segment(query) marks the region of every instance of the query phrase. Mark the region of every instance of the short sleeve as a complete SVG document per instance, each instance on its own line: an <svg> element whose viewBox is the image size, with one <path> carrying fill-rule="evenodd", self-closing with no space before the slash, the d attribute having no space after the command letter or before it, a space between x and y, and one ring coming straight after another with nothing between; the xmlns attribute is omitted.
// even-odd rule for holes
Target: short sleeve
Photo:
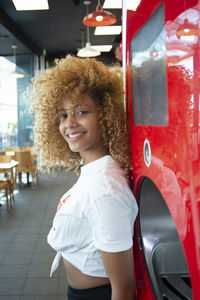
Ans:
<svg viewBox="0 0 200 300"><path fill-rule="evenodd" d="M121 198L117 197L114 195L107 194L96 199L95 199L88 211L87 214L88 219L91 225L93 236L93 241L96 248L108 252L118 252L125 251L131 248L133 244L133 226L137 213L137 207L133 205L129 204ZM128 200L135 202L134 196L133 199Z"/></svg>

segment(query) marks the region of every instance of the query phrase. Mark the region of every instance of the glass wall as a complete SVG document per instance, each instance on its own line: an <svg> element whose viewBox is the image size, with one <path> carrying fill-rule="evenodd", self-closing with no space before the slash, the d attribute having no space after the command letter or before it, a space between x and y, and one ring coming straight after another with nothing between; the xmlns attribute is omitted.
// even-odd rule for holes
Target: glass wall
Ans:
<svg viewBox="0 0 200 300"><path fill-rule="evenodd" d="M33 142L32 123L32 116L29 112L29 107L25 100L24 93L27 87L30 83L33 76L33 59L32 55L18 55L16 60L17 64L17 69L19 72L24 74L24 77L18 79L12 74L15 70L14 60L13 57L0 57L0 150L4 150L5 147L24 146L31 146Z"/></svg>

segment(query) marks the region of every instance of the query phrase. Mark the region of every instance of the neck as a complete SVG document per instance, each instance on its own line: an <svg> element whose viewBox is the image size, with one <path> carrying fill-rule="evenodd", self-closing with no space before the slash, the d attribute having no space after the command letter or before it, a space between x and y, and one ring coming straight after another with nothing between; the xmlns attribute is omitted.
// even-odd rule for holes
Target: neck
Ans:
<svg viewBox="0 0 200 300"><path fill-rule="evenodd" d="M85 165L102 157L109 154L109 153L106 147L103 147L100 151L93 153L88 153L87 151L87 154L83 152L81 153L80 153L83 163L83 165Z"/></svg>

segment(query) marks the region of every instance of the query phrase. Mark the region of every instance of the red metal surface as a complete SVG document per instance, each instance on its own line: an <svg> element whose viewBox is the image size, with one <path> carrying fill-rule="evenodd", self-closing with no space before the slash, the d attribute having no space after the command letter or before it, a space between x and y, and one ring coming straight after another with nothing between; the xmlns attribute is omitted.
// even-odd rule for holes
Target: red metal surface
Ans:
<svg viewBox="0 0 200 300"><path fill-rule="evenodd" d="M176 225L177 230L183 246L191 279L192 291L194 300L200 300L200 178L200 66L200 33L192 40L194 41L178 39L176 32L178 28L184 21L186 17L192 24L200 24L200 1L194 0L163 0L165 7L166 55L167 89L168 110L169 122L167 126L146 126L134 125L133 119L132 102L132 89L131 74L130 43L132 39L161 3L159 0L142 0L136 12L127 10L126 55L126 85L127 105L130 121L133 172L134 182L134 192L137 197L143 177L148 177L153 181L160 191L167 204ZM136 233L134 256L138 299L143 300L151 300L155 299L149 281L142 256L140 242ZM152 157L151 164L148 168L144 162L143 145L146 138L150 142Z"/></svg>

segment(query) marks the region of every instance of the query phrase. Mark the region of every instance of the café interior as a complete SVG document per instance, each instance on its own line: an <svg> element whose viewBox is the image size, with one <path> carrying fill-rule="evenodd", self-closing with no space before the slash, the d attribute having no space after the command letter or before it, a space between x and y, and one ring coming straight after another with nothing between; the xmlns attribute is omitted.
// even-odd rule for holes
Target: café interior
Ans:
<svg viewBox="0 0 200 300"><path fill-rule="evenodd" d="M6 0L8 1L0 1L0 133L0 299L8 300L56 300L67 299L67 282L63 266L62 264L51 279L49 276L51 263L55 253L46 242L46 237L52 225L52 221L60 198L64 192L70 188L77 180L77 176L72 172L61 170L55 174L41 174L37 169L37 150L34 146L33 127L33 116L30 112L30 108L25 96L27 89L31 83L33 77L39 74L53 65L55 59L63 57L67 54L77 55L83 57L93 57L108 64L115 62L121 63L121 1L114 1L116 5L110 5L108 1L85 1L73 0L69 1L63 0L56 1L46 0L43 7L21 7L23 1ZM89 12L95 12L97 4L100 10L109 14L114 18L114 25L94 26L86 25L82 22ZM96 33L97 29L101 30L103 26L108 32ZM43 1L33 1L33 5L41 3ZM109 26L114 30L108 34ZM93 48L91 54L91 44Z"/></svg>

